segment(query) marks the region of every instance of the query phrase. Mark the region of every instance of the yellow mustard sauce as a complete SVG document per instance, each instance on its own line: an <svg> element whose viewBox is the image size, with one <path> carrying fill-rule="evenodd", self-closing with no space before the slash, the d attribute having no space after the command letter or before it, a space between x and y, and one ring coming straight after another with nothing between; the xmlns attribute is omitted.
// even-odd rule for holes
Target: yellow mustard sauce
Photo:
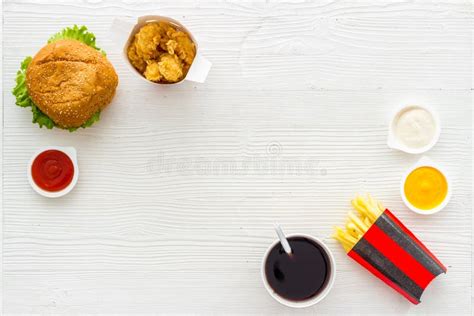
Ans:
<svg viewBox="0 0 474 316"><path fill-rule="evenodd" d="M430 210L440 205L446 198L448 190L448 184L446 178L438 169L428 166L424 166L416 169L410 173L405 181L404 188L404 193L408 201L416 208L424 210Z"/></svg>

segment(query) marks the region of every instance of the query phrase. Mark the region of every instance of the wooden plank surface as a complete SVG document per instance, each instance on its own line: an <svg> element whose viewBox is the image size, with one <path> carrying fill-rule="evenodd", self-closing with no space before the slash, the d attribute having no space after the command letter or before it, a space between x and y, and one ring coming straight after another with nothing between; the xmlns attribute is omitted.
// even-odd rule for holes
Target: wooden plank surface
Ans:
<svg viewBox="0 0 474 316"><path fill-rule="evenodd" d="M3 313L8 314L152 313L283 314L437 314L468 315L472 313L472 8L469 1L293 1L289 2L189 1L39 1L6 0L3 6L3 240ZM96 126L73 133L40 129L30 123L32 114L15 106L10 91L21 59L37 51L50 35L71 24L85 24L93 31L119 74L120 83L116 98ZM421 305L414 307L347 257L330 236L333 225L343 223L353 193L369 191L393 210L448 267L448 274L434 281L426 292ZM110 40L109 29L114 17L159 14L177 18L192 30L213 67L206 83L154 88L144 85L125 67L116 44ZM427 155L447 168L453 183L453 197L447 209L430 217L416 215L403 206L399 193L400 175L419 158L386 148L387 123L396 106L409 103L427 104L439 110L443 131L439 142ZM336 286L325 300L313 308L295 311L280 305L267 294L260 280L261 256L274 239L273 222L280 222L287 232L305 232L326 240L338 263ZM63 199L49 200L35 194L27 184L26 165L34 149L44 145L72 145L79 151L80 177L77 187Z"/></svg>

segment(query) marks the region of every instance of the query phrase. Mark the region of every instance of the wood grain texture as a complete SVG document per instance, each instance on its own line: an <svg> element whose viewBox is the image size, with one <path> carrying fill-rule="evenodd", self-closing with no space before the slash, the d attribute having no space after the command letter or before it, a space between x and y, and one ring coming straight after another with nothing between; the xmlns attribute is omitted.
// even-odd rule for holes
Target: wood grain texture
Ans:
<svg viewBox="0 0 474 316"><path fill-rule="evenodd" d="M430 314L471 315L472 309L472 9L469 1L293 1L289 2L195 1L61 1L33 1L7 0L3 8L3 126L2 130L3 206L3 314L145 314L156 313L243 314ZM21 59L36 52L51 34L73 23L86 25L93 31L119 74L120 82L116 98L97 125L74 133L40 129L30 123L32 114L15 106L10 90ZM332 226L343 222L353 193L369 191L397 214L448 267L448 274L434 281L415 308L344 255L342 249L330 237ZM149 87L133 76L121 60L119 47L110 41L109 29L114 16L167 15L182 21L197 36L204 55L214 63L206 84L185 83L174 87ZM428 156L445 166L453 180L453 198L446 209L431 217L418 216L404 207L399 194L400 177L419 157L392 151L386 147L387 123L396 106L409 103L427 104L437 109L442 119L442 136ZM336 284L328 297L316 307L295 311L279 305L266 292L260 280L261 256L274 239L273 222L280 222L287 232L305 232L326 240L338 263ZM26 165L33 151L42 145L73 145L79 153L80 177L77 187L64 198L49 201L34 193L27 184Z"/></svg>

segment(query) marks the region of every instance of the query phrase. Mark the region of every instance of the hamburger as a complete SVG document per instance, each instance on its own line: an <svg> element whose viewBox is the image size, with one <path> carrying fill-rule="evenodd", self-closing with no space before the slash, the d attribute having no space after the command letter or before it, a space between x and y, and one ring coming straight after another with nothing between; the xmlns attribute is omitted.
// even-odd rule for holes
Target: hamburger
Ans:
<svg viewBox="0 0 474 316"><path fill-rule="evenodd" d="M101 111L112 101L118 82L117 74L102 50L95 45L95 36L87 30L86 26L80 27L75 26L71 28L67 28L51 37L48 42L33 58L27 57L23 62L17 74L17 83L13 91L16 98L16 104L22 107L31 107L33 115L33 123L38 123L40 127L44 126L49 129L56 127L73 131L81 127L86 128L99 120Z"/></svg>

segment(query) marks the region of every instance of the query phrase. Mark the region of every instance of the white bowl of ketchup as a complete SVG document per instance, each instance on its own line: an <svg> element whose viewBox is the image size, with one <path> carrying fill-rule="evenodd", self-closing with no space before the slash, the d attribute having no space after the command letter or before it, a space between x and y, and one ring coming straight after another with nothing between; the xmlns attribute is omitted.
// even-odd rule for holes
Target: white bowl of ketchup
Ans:
<svg viewBox="0 0 474 316"><path fill-rule="evenodd" d="M77 153L74 147L64 147L51 146L44 147L34 153L30 161L28 168L28 179L30 184L35 191L41 195L51 198L55 198L63 196L71 191L77 182L79 175L79 171L77 161Z"/></svg>

